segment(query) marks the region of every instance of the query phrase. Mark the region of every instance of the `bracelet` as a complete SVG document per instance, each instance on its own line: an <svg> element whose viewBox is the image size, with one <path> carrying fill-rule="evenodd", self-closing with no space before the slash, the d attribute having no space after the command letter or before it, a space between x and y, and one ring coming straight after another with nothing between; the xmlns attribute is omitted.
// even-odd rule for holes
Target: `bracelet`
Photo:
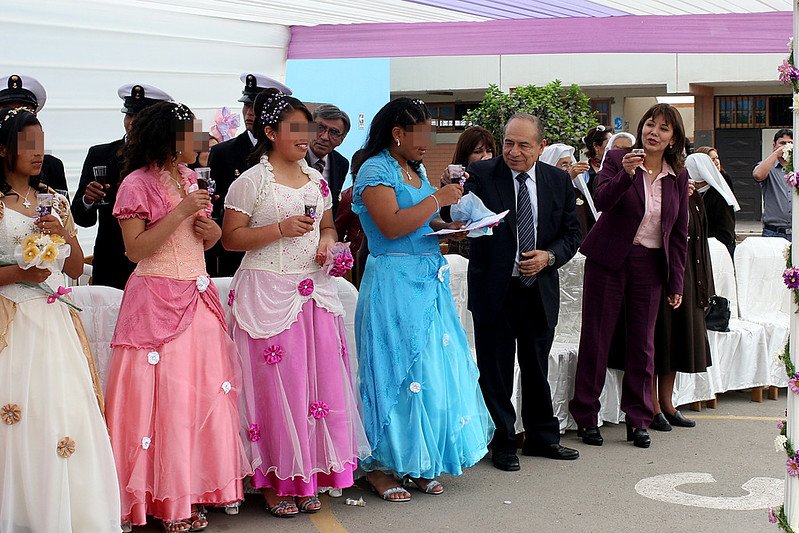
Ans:
<svg viewBox="0 0 799 533"><path fill-rule="evenodd" d="M436 211L440 211L441 208L440 203L436 197L435 194L431 194L430 196L435 202L437 207Z"/></svg>
<svg viewBox="0 0 799 533"><path fill-rule="evenodd" d="M284 236L282 232L281 223L282 222L278 222L277 224L280 236L281 237L283 237Z"/></svg>

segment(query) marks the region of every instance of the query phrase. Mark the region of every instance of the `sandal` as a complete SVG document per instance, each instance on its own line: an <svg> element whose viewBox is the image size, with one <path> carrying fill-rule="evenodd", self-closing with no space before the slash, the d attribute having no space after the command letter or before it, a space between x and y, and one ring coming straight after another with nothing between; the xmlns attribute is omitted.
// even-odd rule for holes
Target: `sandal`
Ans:
<svg viewBox="0 0 799 533"><path fill-rule="evenodd" d="M207 528L209 524L207 519L204 513L198 509L192 511L191 517L186 521L189 525L189 530L187 531L194 532L202 531Z"/></svg>
<svg viewBox="0 0 799 533"><path fill-rule="evenodd" d="M288 518L297 515L299 512L295 502L291 500L281 500L278 504L271 506L267 505L267 511L273 516L279 518Z"/></svg>
<svg viewBox="0 0 799 533"><path fill-rule="evenodd" d="M411 494L405 489L401 486L397 486L391 487L385 490L381 493L371 482L367 480L367 482L373 492L379 496L384 500L394 503L402 503L407 502L411 500ZM391 495L404 493L408 496L400 498L391 498Z"/></svg>
<svg viewBox="0 0 799 533"><path fill-rule="evenodd" d="M189 522L184 520L184 521L179 520L177 521L167 521L162 521L162 526L165 533L180 533L189 532L191 527Z"/></svg>
<svg viewBox="0 0 799 533"><path fill-rule="evenodd" d="M225 514L230 515L237 515L239 514L241 502L236 501L230 504L228 504L224 506L224 510Z"/></svg>
<svg viewBox="0 0 799 533"><path fill-rule="evenodd" d="M321 502L317 495L312 496L302 499L302 501L297 503L298 508L300 513L305 513L312 514L321 511Z"/></svg>
<svg viewBox="0 0 799 533"><path fill-rule="evenodd" d="M413 484L417 489L427 494L434 495L441 495L444 491L444 487L440 482L434 479L430 480L427 480L423 478L416 478L406 477L406 485L409 483ZM423 481L427 481L426 485L422 486Z"/></svg>

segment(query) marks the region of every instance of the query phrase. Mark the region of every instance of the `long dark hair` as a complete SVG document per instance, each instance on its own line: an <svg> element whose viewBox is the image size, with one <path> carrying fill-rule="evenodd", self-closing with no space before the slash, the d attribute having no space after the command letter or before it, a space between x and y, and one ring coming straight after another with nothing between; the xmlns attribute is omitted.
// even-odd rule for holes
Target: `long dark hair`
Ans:
<svg viewBox="0 0 799 533"><path fill-rule="evenodd" d="M468 160L473 151L481 144L485 146L487 150L491 151L493 155L497 155L496 144L492 134L486 129L480 126L471 126L464 131L459 138L456 145L454 155L452 160L452 164L459 164L465 167L468 166Z"/></svg>
<svg viewBox="0 0 799 533"><path fill-rule="evenodd" d="M392 131L395 126L407 130L415 125L423 123L431 119L431 114L423 101L404 97L399 97L389 102L380 109L372 120L368 137L364 147L364 160L371 158L391 146L394 142ZM415 169L419 166L419 162L411 162Z"/></svg>
<svg viewBox="0 0 799 533"><path fill-rule="evenodd" d="M647 120L662 117L666 124L672 127L673 133L672 142L664 153L664 159L672 168L676 175L683 170L685 157L684 154L686 139L684 125L680 114L678 110L669 104L663 103L652 105L639 122L637 129L635 148L643 148L643 140L642 130Z"/></svg>
<svg viewBox="0 0 799 533"><path fill-rule="evenodd" d="M167 161L176 159L178 134L190 131L195 115L187 106L174 102L164 102L155 103L141 111L133 120L126 142L122 151L124 160L121 173L123 177L140 168L152 165L163 167Z"/></svg>
<svg viewBox="0 0 799 533"><path fill-rule="evenodd" d="M0 111L0 145L6 149L6 156L0 156L0 193L7 194L11 191L11 187L7 182L7 173L13 172L16 167L19 153L19 134L27 126L41 126L40 122L33 113L24 108L15 109L7 109ZM43 190L40 181L40 175L30 176L28 183L35 190Z"/></svg>
<svg viewBox="0 0 799 533"><path fill-rule="evenodd" d="M254 102L255 121L253 127L253 133L257 142L249 157L249 165L256 165L264 154L268 154L273 148L272 142L267 138L264 130L266 126L270 126L273 130L278 131L281 122L292 112L298 110L304 114L309 122L313 122L312 114L305 105L298 99L270 88L259 93Z"/></svg>

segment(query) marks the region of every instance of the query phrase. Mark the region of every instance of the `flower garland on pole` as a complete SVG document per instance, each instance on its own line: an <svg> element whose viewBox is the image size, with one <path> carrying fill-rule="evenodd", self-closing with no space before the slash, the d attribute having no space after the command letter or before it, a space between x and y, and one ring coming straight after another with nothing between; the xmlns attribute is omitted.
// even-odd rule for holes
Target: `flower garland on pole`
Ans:
<svg viewBox="0 0 799 533"><path fill-rule="evenodd" d="M794 357L797 348L792 342L797 339L796 330L799 326L799 268L794 266L793 247L791 244L786 253L786 268L782 276L787 288L792 291L794 312L791 316L791 334L782 353L777 356L783 364L787 375L789 391L785 413L785 420L781 420L777 425L779 432L774 442L776 450L786 452L786 479L783 505L773 509L768 508L768 520L787 533L794 533L799 527L799 455L794 447L794 442L799 442L799 420L796 415L799 411L799 378ZM799 123L799 68L796 67L794 37L788 41L789 55L777 69L780 81L791 86L792 92L793 129L796 130ZM799 193L797 174L794 168L793 143L787 143L783 148L784 169L786 182ZM795 0L791 2L793 9L793 35L799 34L799 1ZM799 211L792 210L792 228L799 228Z"/></svg>

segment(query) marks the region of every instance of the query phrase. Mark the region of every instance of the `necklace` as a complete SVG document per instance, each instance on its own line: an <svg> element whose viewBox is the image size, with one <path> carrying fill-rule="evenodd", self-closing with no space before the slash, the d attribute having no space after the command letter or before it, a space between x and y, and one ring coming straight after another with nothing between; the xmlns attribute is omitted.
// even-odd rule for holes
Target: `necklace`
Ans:
<svg viewBox="0 0 799 533"><path fill-rule="evenodd" d="M402 169L405 173L409 182L413 181L411 180L413 179L409 169L407 168L407 164L406 162L406 167L401 167Z"/></svg>
<svg viewBox="0 0 799 533"><path fill-rule="evenodd" d="M178 190L180 191L183 189L182 185L179 180L175 178L173 174L170 171L170 177L175 184Z"/></svg>
<svg viewBox="0 0 799 533"><path fill-rule="evenodd" d="M18 197L19 198L23 198L22 201L22 205L27 209L31 208L31 203L28 199L28 195L30 194L31 188L29 185L28 188L26 195L25 194L24 199L21 194L17 191L15 189L11 188L11 192L14 192Z"/></svg>

